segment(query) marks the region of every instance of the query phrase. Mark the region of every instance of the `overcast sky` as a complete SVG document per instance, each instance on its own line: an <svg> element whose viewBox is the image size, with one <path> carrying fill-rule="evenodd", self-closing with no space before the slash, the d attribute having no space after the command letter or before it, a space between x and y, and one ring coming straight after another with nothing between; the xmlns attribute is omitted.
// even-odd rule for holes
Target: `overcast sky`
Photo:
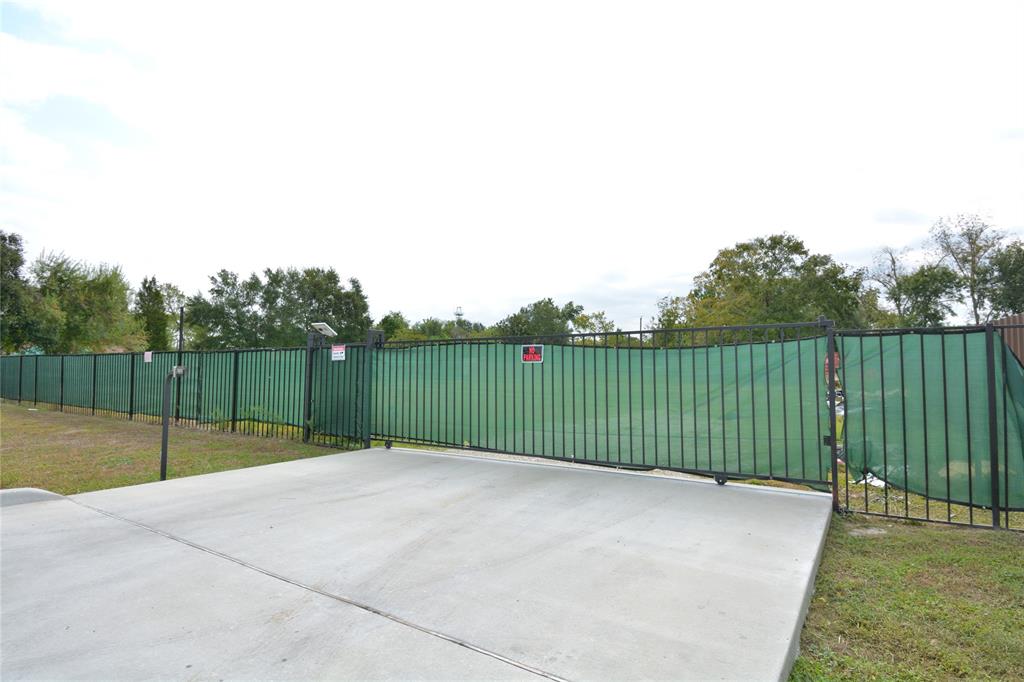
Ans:
<svg viewBox="0 0 1024 682"><path fill-rule="evenodd" d="M258 2L4 1L0 22L0 227L24 235L29 258L46 248L92 262L119 263L133 284L149 274L195 293L221 267L244 273L269 267L323 266L362 280L375 318L395 308L412 318L447 317L461 304L468 319L490 322L544 295L604 310L625 329L652 315L659 296L684 293L721 247L784 230L849 264L864 265L879 246L919 245L938 216L976 212L1003 230L1024 234L1024 2L595 2Z"/></svg>

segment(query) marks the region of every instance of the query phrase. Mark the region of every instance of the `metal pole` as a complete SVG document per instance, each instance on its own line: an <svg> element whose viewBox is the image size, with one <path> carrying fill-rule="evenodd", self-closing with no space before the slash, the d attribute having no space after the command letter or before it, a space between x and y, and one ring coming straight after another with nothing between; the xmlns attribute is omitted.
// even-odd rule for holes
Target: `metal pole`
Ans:
<svg viewBox="0 0 1024 682"><path fill-rule="evenodd" d="M314 353L319 338L319 334L315 332L310 332L307 337L307 343L305 375L304 407L303 418L303 442L309 442L311 435L311 423L312 415L311 411L313 367Z"/></svg>
<svg viewBox="0 0 1024 682"><path fill-rule="evenodd" d="M985 327L986 340L988 404L990 467L992 524L993 528L1000 528L999 508L1000 504L999 475L999 454L995 375L994 328L990 321Z"/></svg>
<svg viewBox="0 0 1024 682"><path fill-rule="evenodd" d="M176 366L183 366L183 332L184 308L182 305L179 309L178 342L177 347L177 359ZM181 381L176 383L175 400L175 424L178 424L180 417L181 390Z"/></svg>
<svg viewBox="0 0 1024 682"><path fill-rule="evenodd" d="M19 357L19 370L18 393L18 404L20 405L22 401L22 390L23 376L24 354Z"/></svg>
<svg viewBox="0 0 1024 682"><path fill-rule="evenodd" d="M828 372L827 380L828 390L828 403L830 432L829 441L831 460L831 483L834 511L840 511L838 477L837 425L836 410L835 364L835 345L834 322L820 318L825 327L827 336L826 365Z"/></svg>
<svg viewBox="0 0 1024 682"><path fill-rule="evenodd" d="M61 354L60 371L60 394L59 401L60 411L63 411L64 407L64 374L65 356Z"/></svg>
<svg viewBox="0 0 1024 682"><path fill-rule="evenodd" d="M135 381L135 353L130 353L129 388L129 395L128 416L129 420L133 420L134 414Z"/></svg>
<svg viewBox="0 0 1024 682"><path fill-rule="evenodd" d="M92 415L95 415L96 401L96 392L97 382L96 375L98 354L94 354L93 357L92 380L92 404L91 411Z"/></svg>
<svg viewBox="0 0 1024 682"><path fill-rule="evenodd" d="M239 377L238 375L239 365L239 350L233 351L232 393L231 406L231 432L236 432L237 416L238 386Z"/></svg>
<svg viewBox="0 0 1024 682"><path fill-rule="evenodd" d="M374 348L383 343L384 339L383 331L371 329L368 332L364 358L363 384L360 388L362 411L362 439L364 448L370 448L371 444L372 421L371 417L373 381L373 356Z"/></svg>
<svg viewBox="0 0 1024 682"><path fill-rule="evenodd" d="M162 402L162 426L161 449L160 472L160 481L166 480L170 411L171 387L171 382L175 373L173 369L166 375L163 387Z"/></svg>

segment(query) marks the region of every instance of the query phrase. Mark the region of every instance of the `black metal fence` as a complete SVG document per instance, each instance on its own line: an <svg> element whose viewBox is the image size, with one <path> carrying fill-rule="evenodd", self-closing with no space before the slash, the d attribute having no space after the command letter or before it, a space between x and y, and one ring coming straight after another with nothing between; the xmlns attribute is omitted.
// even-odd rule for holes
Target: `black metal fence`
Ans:
<svg viewBox="0 0 1024 682"><path fill-rule="evenodd" d="M314 342L307 348L152 353L55 356L10 356L0 359L0 393L4 399L135 420L158 421L160 385L170 366L183 363L189 370L175 391L174 415L179 425L336 445L368 445L372 439L500 452L627 468L664 469L736 479L772 479L802 484L831 492L837 509L951 523L1024 529L1024 370L1002 338L1024 324L956 328L834 331L828 320L807 323L503 338L473 338L431 341L387 341L373 331L366 343L347 343L344 361Z"/></svg>

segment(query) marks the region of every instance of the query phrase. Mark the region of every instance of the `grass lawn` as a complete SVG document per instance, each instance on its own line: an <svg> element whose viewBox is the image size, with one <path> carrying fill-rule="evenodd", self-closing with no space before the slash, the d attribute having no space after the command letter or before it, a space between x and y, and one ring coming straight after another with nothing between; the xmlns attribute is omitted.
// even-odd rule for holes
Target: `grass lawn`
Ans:
<svg viewBox="0 0 1024 682"><path fill-rule="evenodd" d="M0 409L0 488L36 487L66 494L137 484L159 480L161 428L158 424L132 422L117 418L62 413L41 408L37 411L5 402ZM169 438L168 479L329 454L339 450L287 440L172 427Z"/></svg>
<svg viewBox="0 0 1024 682"><path fill-rule="evenodd" d="M894 521L854 515L833 518L816 584L816 589L801 638L801 651L790 680L926 680L963 679L1024 680L1024 533L948 527L929 523Z"/></svg>
<svg viewBox="0 0 1024 682"><path fill-rule="evenodd" d="M791 676L792 680L849 680L1024 679L1024 534L854 516L834 516L801 641L801 653ZM0 412L0 487L39 487L66 494L153 481L158 479L160 427L112 418L39 411L4 403ZM284 440L176 428L171 431L169 476L178 477L327 454L333 450Z"/></svg>

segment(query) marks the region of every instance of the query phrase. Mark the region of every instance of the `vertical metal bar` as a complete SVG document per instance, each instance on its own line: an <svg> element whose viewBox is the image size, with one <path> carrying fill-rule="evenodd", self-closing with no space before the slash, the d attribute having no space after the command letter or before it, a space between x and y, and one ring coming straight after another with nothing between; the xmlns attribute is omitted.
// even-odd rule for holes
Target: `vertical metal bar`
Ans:
<svg viewBox="0 0 1024 682"><path fill-rule="evenodd" d="M804 419L803 384L802 357L802 333L800 327L795 330L795 340L797 355L798 407L800 451L801 463L801 478L808 478L806 468L806 457Z"/></svg>
<svg viewBox="0 0 1024 682"><path fill-rule="evenodd" d="M170 418L171 386L171 382L175 372L171 370L164 379L162 395L162 424L161 447L160 472L160 480L165 482L167 473L168 445L168 430Z"/></svg>
<svg viewBox="0 0 1024 682"><path fill-rule="evenodd" d="M969 523L973 525L974 502L973 497L973 480L972 471L974 462L972 448L972 439L970 397L970 384L968 354L968 335L966 331L961 334L963 349L964 379L965 408L967 445L967 464L966 468L968 481L968 515Z"/></svg>
<svg viewBox="0 0 1024 682"><path fill-rule="evenodd" d="M60 395L59 399L60 411L64 412L64 374L65 356L61 354L60 359Z"/></svg>
<svg viewBox="0 0 1024 682"><path fill-rule="evenodd" d="M769 342L766 330L763 334L765 357L765 385L766 405L767 409L766 414L769 464L768 471L769 479L774 477L773 445L772 432L771 395L770 372Z"/></svg>
<svg viewBox="0 0 1024 682"><path fill-rule="evenodd" d="M942 360L943 394L944 434L945 464L947 522L951 522L951 481L949 437L948 397L947 374L947 360L945 344L945 333L940 333Z"/></svg>
<svg viewBox="0 0 1024 682"><path fill-rule="evenodd" d="M577 377L576 370L576 354L575 337L570 337L571 357L571 375L572 379L571 383L572 393L572 443L573 447L572 456L572 460L576 461L577 443L576 416L577 415L576 392Z"/></svg>
<svg viewBox="0 0 1024 682"><path fill-rule="evenodd" d="M840 510L838 490L838 468L836 402L835 371L835 344L834 327L831 321L825 322L827 335L828 383L831 471L831 486L833 501L833 508L836 512Z"/></svg>
<svg viewBox="0 0 1024 682"><path fill-rule="evenodd" d="M19 355L19 365L18 388L18 404L20 405L22 401L22 387L23 379L24 359L24 355Z"/></svg>
<svg viewBox="0 0 1024 682"><path fill-rule="evenodd" d="M632 339L631 335L627 337L627 353L628 401L629 439L629 462L633 464L633 411L632 374Z"/></svg>
<svg viewBox="0 0 1024 682"><path fill-rule="evenodd" d="M237 420L238 391L239 377L239 352L236 348L232 353L231 407L231 423L230 430L233 434L236 430ZM308 388L309 378L308 369L306 379L307 384L304 396L304 401L303 420L304 424L308 424L309 416L309 412L305 405L308 405L310 396ZM304 442L308 442L309 438L308 425L304 429Z"/></svg>
<svg viewBox="0 0 1024 682"><path fill-rule="evenodd" d="M780 364L782 395L783 452L785 477L789 478L789 455L788 422L787 405L789 401L786 386L786 360L785 337L784 329L780 328ZM833 428L833 439L835 435ZM830 355L830 359L834 357ZM834 366L832 369L834 374Z"/></svg>
<svg viewBox="0 0 1024 682"><path fill-rule="evenodd" d="M619 345L621 337L621 333L616 333L615 338L616 378L616 396L617 418L616 426L617 434L617 444L616 461L620 463L623 461L622 456L622 439L621 416L621 355Z"/></svg>
<svg viewBox="0 0 1024 682"><path fill-rule="evenodd" d="M683 349L682 332L676 331L677 367L679 415L680 437L680 468L685 468L685 416L683 406L683 373L682 369L683 361Z"/></svg>
<svg viewBox="0 0 1024 682"><path fill-rule="evenodd" d="M96 375L97 369L97 363L98 355L93 353L92 381L91 400L91 414L95 416L96 402L97 379ZM19 397L19 403L20 401L20 395Z"/></svg>
<svg viewBox="0 0 1024 682"><path fill-rule="evenodd" d="M1002 360L1002 384L1003 388L1002 403L1003 445L1003 467L1002 471L1004 488L1004 494L1003 498L1006 502L1004 509L1004 521L1006 529L1011 527L1010 516L1009 491L1010 469L1009 465L1008 412L1007 414L1009 400L1007 358L1009 348L1006 343L1004 336L1009 330L1000 331L1000 353Z"/></svg>
<svg viewBox="0 0 1024 682"><path fill-rule="evenodd" d="M758 443L756 429L756 401L755 378L754 355L754 331L751 327L748 349L750 372L750 379L748 383L748 389L750 394L751 414L752 463L753 469L752 473L756 474L759 473L757 465L757 447Z"/></svg>
<svg viewBox="0 0 1024 682"><path fill-rule="evenodd" d="M737 464L736 471L743 474L742 457L742 425L740 413L740 395L739 386L740 382L739 375L739 339L735 333L733 339L734 356L733 360L734 364L734 376L735 404L736 446Z"/></svg>
<svg viewBox="0 0 1024 682"><path fill-rule="evenodd" d="M136 356L135 352L130 354L129 373L128 419L131 421L134 420L135 386L135 362ZM35 364L38 365L38 360Z"/></svg>
<svg viewBox="0 0 1024 682"><path fill-rule="evenodd" d="M924 485L925 489L924 501L925 505L925 518L930 520L930 491L928 424L928 415L927 394L924 334L919 334L919 343L921 378L921 408L923 424Z"/></svg>
<svg viewBox="0 0 1024 682"><path fill-rule="evenodd" d="M658 395L657 378L657 351L654 344L654 336L652 333L651 340L652 401L653 432L654 448L654 466L658 468L659 462L658 433L658 410L657 399Z"/></svg>
<svg viewBox="0 0 1024 682"><path fill-rule="evenodd" d="M182 305L179 309L179 321L177 354L176 365L181 366L183 362L183 330L184 308ZM175 387L175 424L178 424L180 417L181 387L182 382L178 380Z"/></svg>
<svg viewBox="0 0 1024 682"><path fill-rule="evenodd" d="M313 394L312 387L313 378L314 344L315 338L312 332L307 335L305 371L305 391L303 405L303 442L308 443L311 437L312 403ZM232 431L234 431L237 414L237 402L238 382L237 378L238 360L238 350L235 350L235 386L233 396L232 419Z"/></svg>
<svg viewBox="0 0 1024 682"><path fill-rule="evenodd" d="M609 389L610 383L610 378L608 360L610 348L608 342L608 336L606 332L603 339L604 351L604 377L605 399L605 422L606 448L605 457L606 461L610 461L610 410L609 399L610 393Z"/></svg>
<svg viewBox="0 0 1024 682"><path fill-rule="evenodd" d="M906 394L905 377L906 371L904 351L904 334L900 334L898 342L900 365L900 389L902 442L904 497L904 517L909 517L909 474L907 450L908 448L906 414Z"/></svg>
<svg viewBox="0 0 1024 682"><path fill-rule="evenodd" d="M725 472L728 470L727 457L727 443L726 428L725 405L724 362L724 330L720 328L718 341L719 347L719 382L718 389L720 396L720 419L723 459L721 472Z"/></svg>
<svg viewBox="0 0 1024 682"><path fill-rule="evenodd" d="M641 460L644 465L647 465L646 455L645 403L644 370L644 349L643 342L644 334L641 329L639 336L639 364L640 386L640 400L641 440Z"/></svg>
<svg viewBox="0 0 1024 682"><path fill-rule="evenodd" d="M708 452L708 463L707 470L712 472L713 468L712 460L713 454L711 411L710 357L710 342L709 331L705 329L704 336L705 379L705 398Z"/></svg>
<svg viewBox="0 0 1024 682"><path fill-rule="evenodd" d="M840 350L841 358L840 367L844 400L843 454L845 461L844 473L843 477L844 483L844 497L843 504L844 508L849 509L849 463L848 430L846 421L847 409L849 398L849 387L847 381L845 372L847 364L845 349L846 336L840 336ZM818 459L820 463L820 455Z"/></svg>
<svg viewBox="0 0 1024 682"><path fill-rule="evenodd" d="M698 460L700 449L698 437L698 413L696 381L696 359L697 355L696 348L696 331L691 331L691 342L690 346L691 362L692 411L694 431L694 469L699 468Z"/></svg>
<svg viewBox="0 0 1024 682"><path fill-rule="evenodd" d="M672 468L671 449L671 421L670 398L670 383L669 360L670 356L669 345L670 342L668 334L663 334L663 343L665 372L664 380L665 386L665 420L666 442L666 451L667 467Z"/></svg>
<svg viewBox="0 0 1024 682"><path fill-rule="evenodd" d="M884 507L884 511L885 515L889 515L888 493L889 489L888 449L887 446L887 420L885 380L884 350L883 337L879 334L879 366L880 388L882 420L882 436L884 485L883 489Z"/></svg>
<svg viewBox="0 0 1024 682"><path fill-rule="evenodd" d="M990 322L985 325L986 343L986 359L988 406L988 431L989 445L992 524L993 528L1000 528L1000 516L999 457L997 413L994 338L993 324Z"/></svg>

